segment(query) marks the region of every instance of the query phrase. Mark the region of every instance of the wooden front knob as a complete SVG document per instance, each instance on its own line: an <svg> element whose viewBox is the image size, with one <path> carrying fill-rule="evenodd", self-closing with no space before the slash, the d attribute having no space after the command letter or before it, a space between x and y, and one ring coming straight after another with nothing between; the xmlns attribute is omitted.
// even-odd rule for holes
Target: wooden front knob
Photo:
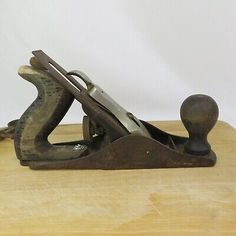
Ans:
<svg viewBox="0 0 236 236"><path fill-rule="evenodd" d="M198 95L193 95L187 98L183 103L180 110L181 119L183 123L189 134L189 138L187 142L184 147L185 152L190 154L199 155L206 155L210 153L211 147L207 140L207 136L216 123L218 118L219 110L217 105L215 101L210 97L206 95L196 94Z"/></svg>

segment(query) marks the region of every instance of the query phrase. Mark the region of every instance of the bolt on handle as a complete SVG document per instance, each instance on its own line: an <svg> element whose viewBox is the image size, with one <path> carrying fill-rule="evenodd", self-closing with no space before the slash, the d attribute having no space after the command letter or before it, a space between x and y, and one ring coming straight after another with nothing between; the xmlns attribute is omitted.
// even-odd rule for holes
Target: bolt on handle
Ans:
<svg viewBox="0 0 236 236"><path fill-rule="evenodd" d="M210 153L211 147L207 140L207 136L216 123L219 115L219 110L217 104L214 99L209 96L200 94L196 94L189 97L184 101L181 107L180 112L181 119L183 123L189 134L189 138L184 147L184 151L187 153L197 155L206 155Z"/></svg>

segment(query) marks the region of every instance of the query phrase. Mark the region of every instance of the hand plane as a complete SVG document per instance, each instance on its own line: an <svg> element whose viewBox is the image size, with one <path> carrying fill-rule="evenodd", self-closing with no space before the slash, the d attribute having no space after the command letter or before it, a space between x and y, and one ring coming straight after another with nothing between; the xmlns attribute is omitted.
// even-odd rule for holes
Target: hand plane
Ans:
<svg viewBox="0 0 236 236"><path fill-rule="evenodd" d="M216 123L219 111L216 103L210 96L199 94L188 97L183 103L180 111L181 119L189 134L188 138L169 134L136 117L131 113L127 111L115 101L101 88L97 85L83 72L76 70L68 72L42 51L33 51L33 56L30 60L30 66L21 66L18 72L21 77L35 85L38 91L38 96L17 122L14 135L14 144L17 157L22 165L28 166L32 169L104 169L108 170L121 169L135 169L193 167L202 167L213 166L216 161L216 156L207 140L207 135ZM53 144L48 141L48 137L65 115L75 99L80 103L85 114L82 124L83 132L83 139L65 143L57 143Z"/></svg>

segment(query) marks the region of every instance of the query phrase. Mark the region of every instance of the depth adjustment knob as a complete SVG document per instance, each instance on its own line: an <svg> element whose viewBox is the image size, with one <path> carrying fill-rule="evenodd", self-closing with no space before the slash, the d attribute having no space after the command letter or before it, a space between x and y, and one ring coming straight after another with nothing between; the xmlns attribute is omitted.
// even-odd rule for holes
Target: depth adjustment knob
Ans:
<svg viewBox="0 0 236 236"><path fill-rule="evenodd" d="M206 155L210 153L211 147L207 140L207 136L216 123L218 118L219 112L218 106L214 100L210 96L199 94L193 95L187 98L183 103L181 107L180 112L181 119L183 123L189 134L189 138L187 142L184 147L184 151L187 153L197 155Z"/></svg>

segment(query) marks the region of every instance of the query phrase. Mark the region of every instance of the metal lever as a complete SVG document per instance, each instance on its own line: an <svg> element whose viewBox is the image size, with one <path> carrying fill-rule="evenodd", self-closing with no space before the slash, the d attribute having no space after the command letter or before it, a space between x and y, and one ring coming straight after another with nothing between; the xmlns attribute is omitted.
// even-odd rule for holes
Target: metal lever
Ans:
<svg viewBox="0 0 236 236"><path fill-rule="evenodd" d="M78 70L74 70L69 72L68 71L67 75L71 75L79 77L86 85L88 94L95 100L107 109L117 118L128 131L133 134L144 135L142 136L150 137L149 133L143 124L131 113L127 111L121 106L113 99L101 88L97 85L93 83L91 79L84 73Z"/></svg>

